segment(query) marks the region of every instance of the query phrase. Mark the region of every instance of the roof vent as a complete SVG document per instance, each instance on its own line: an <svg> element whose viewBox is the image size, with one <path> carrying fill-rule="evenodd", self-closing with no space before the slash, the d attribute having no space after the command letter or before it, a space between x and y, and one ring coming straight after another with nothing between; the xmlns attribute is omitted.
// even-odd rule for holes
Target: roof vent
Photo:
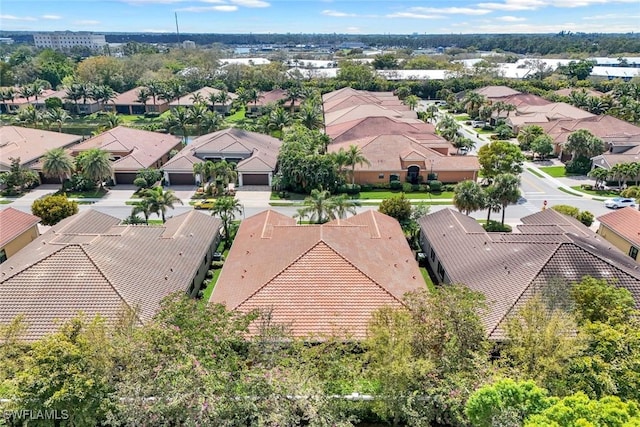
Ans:
<svg viewBox="0 0 640 427"><path fill-rule="evenodd" d="M167 275L163 278L166 280L168 280L168 276Z"/></svg>

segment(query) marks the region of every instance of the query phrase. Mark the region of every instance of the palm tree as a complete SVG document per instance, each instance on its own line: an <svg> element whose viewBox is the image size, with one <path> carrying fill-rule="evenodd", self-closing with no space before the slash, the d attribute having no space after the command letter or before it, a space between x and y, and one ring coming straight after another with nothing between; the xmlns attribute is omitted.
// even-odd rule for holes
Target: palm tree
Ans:
<svg viewBox="0 0 640 427"><path fill-rule="evenodd" d="M590 158L600 154L604 151L604 142L589 131L585 129L579 129L568 136L564 149L572 153L572 158L583 156Z"/></svg>
<svg viewBox="0 0 640 427"><path fill-rule="evenodd" d="M72 101L75 105L76 109L76 114L80 114L79 106L78 102L83 96L83 90L82 85L76 83L72 83L66 90L66 94L65 98Z"/></svg>
<svg viewBox="0 0 640 427"><path fill-rule="evenodd" d="M356 209L356 205L353 201L349 200L346 194L341 195L332 197L330 206L331 212L331 218L337 218L342 219L346 218L348 213L354 216L357 212Z"/></svg>
<svg viewBox="0 0 640 427"><path fill-rule="evenodd" d="M501 211L502 207L501 203L497 199L497 194L494 186L488 186L484 191L485 204L484 204L483 208L487 209L487 223L489 223L491 219L491 213L497 213Z"/></svg>
<svg viewBox="0 0 640 427"><path fill-rule="evenodd" d="M42 120L42 116L38 110L32 105L29 105L25 108L20 110L18 114L18 120L27 124L31 125L35 128L38 128L38 123Z"/></svg>
<svg viewBox="0 0 640 427"><path fill-rule="evenodd" d="M171 111L169 115L165 118L165 125L169 130L173 130L177 129L182 132L183 140L183 144L186 144L187 138L187 125L191 122L191 118L189 113L187 109L181 106L179 106Z"/></svg>
<svg viewBox="0 0 640 427"><path fill-rule="evenodd" d="M206 113L208 112L207 106L203 103L196 103L188 109L188 113L189 119L191 123L195 124L197 132L200 134L201 127L201 123L204 121Z"/></svg>
<svg viewBox="0 0 640 427"><path fill-rule="evenodd" d="M588 176L594 178L595 180L595 186L596 188L600 188L601 184L607 180L610 175L611 174L609 170L604 168L598 167L596 167L587 173Z"/></svg>
<svg viewBox="0 0 640 427"><path fill-rule="evenodd" d="M29 99L34 96L33 87L30 85L25 85L27 86L22 86L19 91L20 96L26 99L29 103Z"/></svg>
<svg viewBox="0 0 640 427"><path fill-rule="evenodd" d="M528 125L519 130L517 137L520 147L524 151L529 151L531 144L536 138L545 133L542 127L538 125Z"/></svg>
<svg viewBox="0 0 640 427"><path fill-rule="evenodd" d="M363 154L359 146L355 145L350 145L347 151L346 149L347 166L351 166L351 171L352 185L355 184L355 166L364 164L371 165L371 164L366 158Z"/></svg>
<svg viewBox="0 0 640 427"><path fill-rule="evenodd" d="M454 139L452 143L453 147L457 149L456 155L457 154L459 154L460 149L464 148L468 149L472 149L475 145L474 141L468 138L458 135L454 138Z"/></svg>
<svg viewBox="0 0 640 427"><path fill-rule="evenodd" d="M318 224L326 223L331 218L332 204L329 191L323 190L313 189L308 197L305 198L304 203L304 207L302 211L304 214L309 216L310 220Z"/></svg>
<svg viewBox="0 0 640 427"><path fill-rule="evenodd" d="M146 87L152 99L152 100L154 107L154 111L156 111L156 105L158 96L162 93L164 89L162 84L158 81L152 80L146 84Z"/></svg>
<svg viewBox="0 0 640 427"><path fill-rule="evenodd" d="M92 94L92 98L97 101L100 105L100 109L104 111L105 110L105 106L108 102L116 97L116 93L110 86L104 85L98 85L93 88Z"/></svg>
<svg viewBox="0 0 640 427"><path fill-rule="evenodd" d="M481 106L486 103L486 98L482 95L473 91L469 91L465 96L463 100L464 105L467 111L467 114L472 118L478 117L478 112Z"/></svg>
<svg viewBox="0 0 640 427"><path fill-rule="evenodd" d="M48 118L53 122L57 124L59 133L61 132L64 122L70 118L69 114L62 108L57 107L47 111Z"/></svg>
<svg viewBox="0 0 640 427"><path fill-rule="evenodd" d="M519 191L520 180L516 175L508 173L500 174L496 176L492 185L495 191L494 196L497 201L502 205L502 223L504 226L504 222L506 207L510 204L515 204L521 196L520 189Z"/></svg>
<svg viewBox="0 0 640 427"><path fill-rule="evenodd" d="M294 110L295 102L302 97L302 88L297 84L295 84L293 85L287 89L285 98L285 102L290 101L290 111L293 115Z"/></svg>
<svg viewBox="0 0 640 427"><path fill-rule="evenodd" d="M96 148L92 148L80 154L77 159L83 175L94 182L99 182L100 189L103 189L103 181L111 177L112 175L112 171L111 156L109 152Z"/></svg>
<svg viewBox="0 0 640 427"><path fill-rule="evenodd" d="M339 177L340 175L345 182L347 177L345 176L346 172L345 167L348 166L349 159L348 158L346 152L342 147L340 150L336 152L331 153L332 159L336 167Z"/></svg>
<svg viewBox="0 0 640 427"><path fill-rule="evenodd" d="M504 107L504 111L508 112L507 113L507 117L509 117L511 111L512 112L513 112L517 110L517 108L515 105L507 103L505 103Z"/></svg>
<svg viewBox="0 0 640 427"><path fill-rule="evenodd" d="M215 178L216 183L219 187L220 193L222 193L226 187L227 188L229 183L236 181L237 177L237 173L235 169L235 164L226 162L226 159L218 162L214 163L214 167L213 171Z"/></svg>
<svg viewBox="0 0 640 427"><path fill-rule="evenodd" d="M70 176L74 169L73 161L70 155L62 148L54 148L44 153L43 158L43 166L42 164L43 174L47 177L58 177L61 184L61 191L63 188L63 184L65 179Z"/></svg>
<svg viewBox="0 0 640 427"><path fill-rule="evenodd" d="M163 224L166 220L165 216L168 208L173 209L176 202L183 204L182 200L176 197L172 189L164 191L160 185L151 189L146 189L141 192L141 197L148 202L150 212L155 213L161 217Z"/></svg>
<svg viewBox="0 0 640 427"><path fill-rule="evenodd" d="M415 110L415 109L419 103L420 99L415 95L409 95L403 100L403 104L408 105L411 111Z"/></svg>
<svg viewBox="0 0 640 427"><path fill-rule="evenodd" d="M146 105L148 101L151 96L149 89L145 87L141 87L137 93L137 96L136 101L142 103L144 108L144 112L147 113L147 107Z"/></svg>
<svg viewBox="0 0 640 427"><path fill-rule="evenodd" d="M626 185L626 183L630 176L632 172L630 164L626 163L619 163L611 167L610 171L612 178L618 180L618 188L623 189Z"/></svg>
<svg viewBox="0 0 640 427"><path fill-rule="evenodd" d="M115 112L110 112L105 115L106 121L106 125L107 129L112 129L120 125L121 123L121 119L119 115Z"/></svg>
<svg viewBox="0 0 640 427"><path fill-rule="evenodd" d="M269 120L268 127L273 130L278 130L281 132L283 128L291 124L291 118L289 114L282 108L278 107L269 114Z"/></svg>
<svg viewBox="0 0 640 427"><path fill-rule="evenodd" d="M437 105L433 104L429 104L426 108L426 116L428 121L430 122L436 118L439 111L439 109Z"/></svg>
<svg viewBox="0 0 640 427"><path fill-rule="evenodd" d="M231 231L231 224L237 214L239 215L243 213L243 208L239 201L234 197L230 196L224 196L217 199L212 210L212 216L217 216L221 219L223 226L225 242L227 249L230 245L232 240Z"/></svg>
<svg viewBox="0 0 640 427"><path fill-rule="evenodd" d="M205 133L214 132L220 129L224 121L222 115L214 111L206 111L202 119L202 124L201 122L202 129Z"/></svg>
<svg viewBox="0 0 640 427"><path fill-rule="evenodd" d="M442 118L436 125L436 129L439 131L440 135L449 141L453 141L456 136L458 135L458 131L460 127L459 123L455 119L454 117L449 114L445 114Z"/></svg>
<svg viewBox="0 0 640 427"><path fill-rule="evenodd" d="M477 211L483 208L485 204L485 199L483 190L477 182L469 180L467 180L457 184L454 189L453 204L458 210L466 215L470 215L471 212Z"/></svg>
<svg viewBox="0 0 640 427"><path fill-rule="evenodd" d="M136 203L136 205L132 208L131 215L133 217L138 215L138 213L142 213L144 217L146 225L148 224L148 220L151 214L153 213L150 201L147 199L143 198L140 202Z"/></svg>
<svg viewBox="0 0 640 427"><path fill-rule="evenodd" d="M323 125L322 112L321 108L317 103L307 101L302 104L300 110L299 116L301 124L307 128L311 130L317 129L321 129Z"/></svg>

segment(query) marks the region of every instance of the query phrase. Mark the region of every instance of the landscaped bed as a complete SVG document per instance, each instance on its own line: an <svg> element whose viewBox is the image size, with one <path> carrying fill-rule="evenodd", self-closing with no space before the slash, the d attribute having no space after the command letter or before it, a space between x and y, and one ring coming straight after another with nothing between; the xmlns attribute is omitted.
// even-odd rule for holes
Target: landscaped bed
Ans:
<svg viewBox="0 0 640 427"><path fill-rule="evenodd" d="M582 186L572 186L571 188L577 191L581 192L595 196L608 197L616 197L620 195L619 191L611 190L595 190L587 188L585 188Z"/></svg>
<svg viewBox="0 0 640 427"><path fill-rule="evenodd" d="M97 189L93 190L84 192L74 191L72 192L68 191L64 192L68 198L73 199L83 199L94 198L96 199L104 197L109 191L105 189Z"/></svg>
<svg viewBox="0 0 640 427"><path fill-rule="evenodd" d="M402 193L401 191L379 190L373 190L371 191L363 191L352 197L355 199L365 200L370 199L376 200L377 199L383 200L398 196ZM408 199L423 199L427 200L432 199L452 199L454 194L453 192L428 193L429 192L407 192L404 196Z"/></svg>

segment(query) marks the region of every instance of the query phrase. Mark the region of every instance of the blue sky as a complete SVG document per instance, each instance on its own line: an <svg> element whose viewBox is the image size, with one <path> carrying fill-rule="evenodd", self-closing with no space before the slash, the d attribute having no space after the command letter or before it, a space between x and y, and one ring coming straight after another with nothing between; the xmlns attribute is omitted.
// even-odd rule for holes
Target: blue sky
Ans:
<svg viewBox="0 0 640 427"><path fill-rule="evenodd" d="M126 0L2 0L0 4L0 30L51 31L55 30L129 32L175 32L174 12L178 12L180 33L326 33L395 34L488 33L554 33L562 30L576 32L638 32L640 28L640 0L481 0L475 1L459 0L441 1L391 0Z"/></svg>

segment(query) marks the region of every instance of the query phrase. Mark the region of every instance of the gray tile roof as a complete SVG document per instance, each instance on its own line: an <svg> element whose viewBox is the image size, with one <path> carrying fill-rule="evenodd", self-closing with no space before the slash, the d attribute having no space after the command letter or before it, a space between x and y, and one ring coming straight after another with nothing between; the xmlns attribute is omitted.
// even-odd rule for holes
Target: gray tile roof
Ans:
<svg viewBox="0 0 640 427"><path fill-rule="evenodd" d="M151 318L159 308L160 300L170 293L187 290L210 247L217 238L221 224L219 220L201 212L191 211L171 218L162 226L118 225L120 220L94 210L88 210L60 222L0 266L0 324L8 322L18 314L24 314L29 325L27 339L36 339L56 329L56 320L66 320L81 311L89 315L100 313L112 322L123 306L139 308L139 320L143 322Z"/></svg>
<svg viewBox="0 0 640 427"><path fill-rule="evenodd" d="M553 210L547 210L522 218L524 233L486 233L474 219L447 208L419 219L423 235L430 243L452 283L460 283L485 295L489 308L483 319L490 339L499 339L503 337L502 325L505 319L524 303L530 294L551 278L562 278L568 281L575 281L586 275L605 279L618 278L617 286L622 286L630 291L640 307L640 266L580 223Z"/></svg>

